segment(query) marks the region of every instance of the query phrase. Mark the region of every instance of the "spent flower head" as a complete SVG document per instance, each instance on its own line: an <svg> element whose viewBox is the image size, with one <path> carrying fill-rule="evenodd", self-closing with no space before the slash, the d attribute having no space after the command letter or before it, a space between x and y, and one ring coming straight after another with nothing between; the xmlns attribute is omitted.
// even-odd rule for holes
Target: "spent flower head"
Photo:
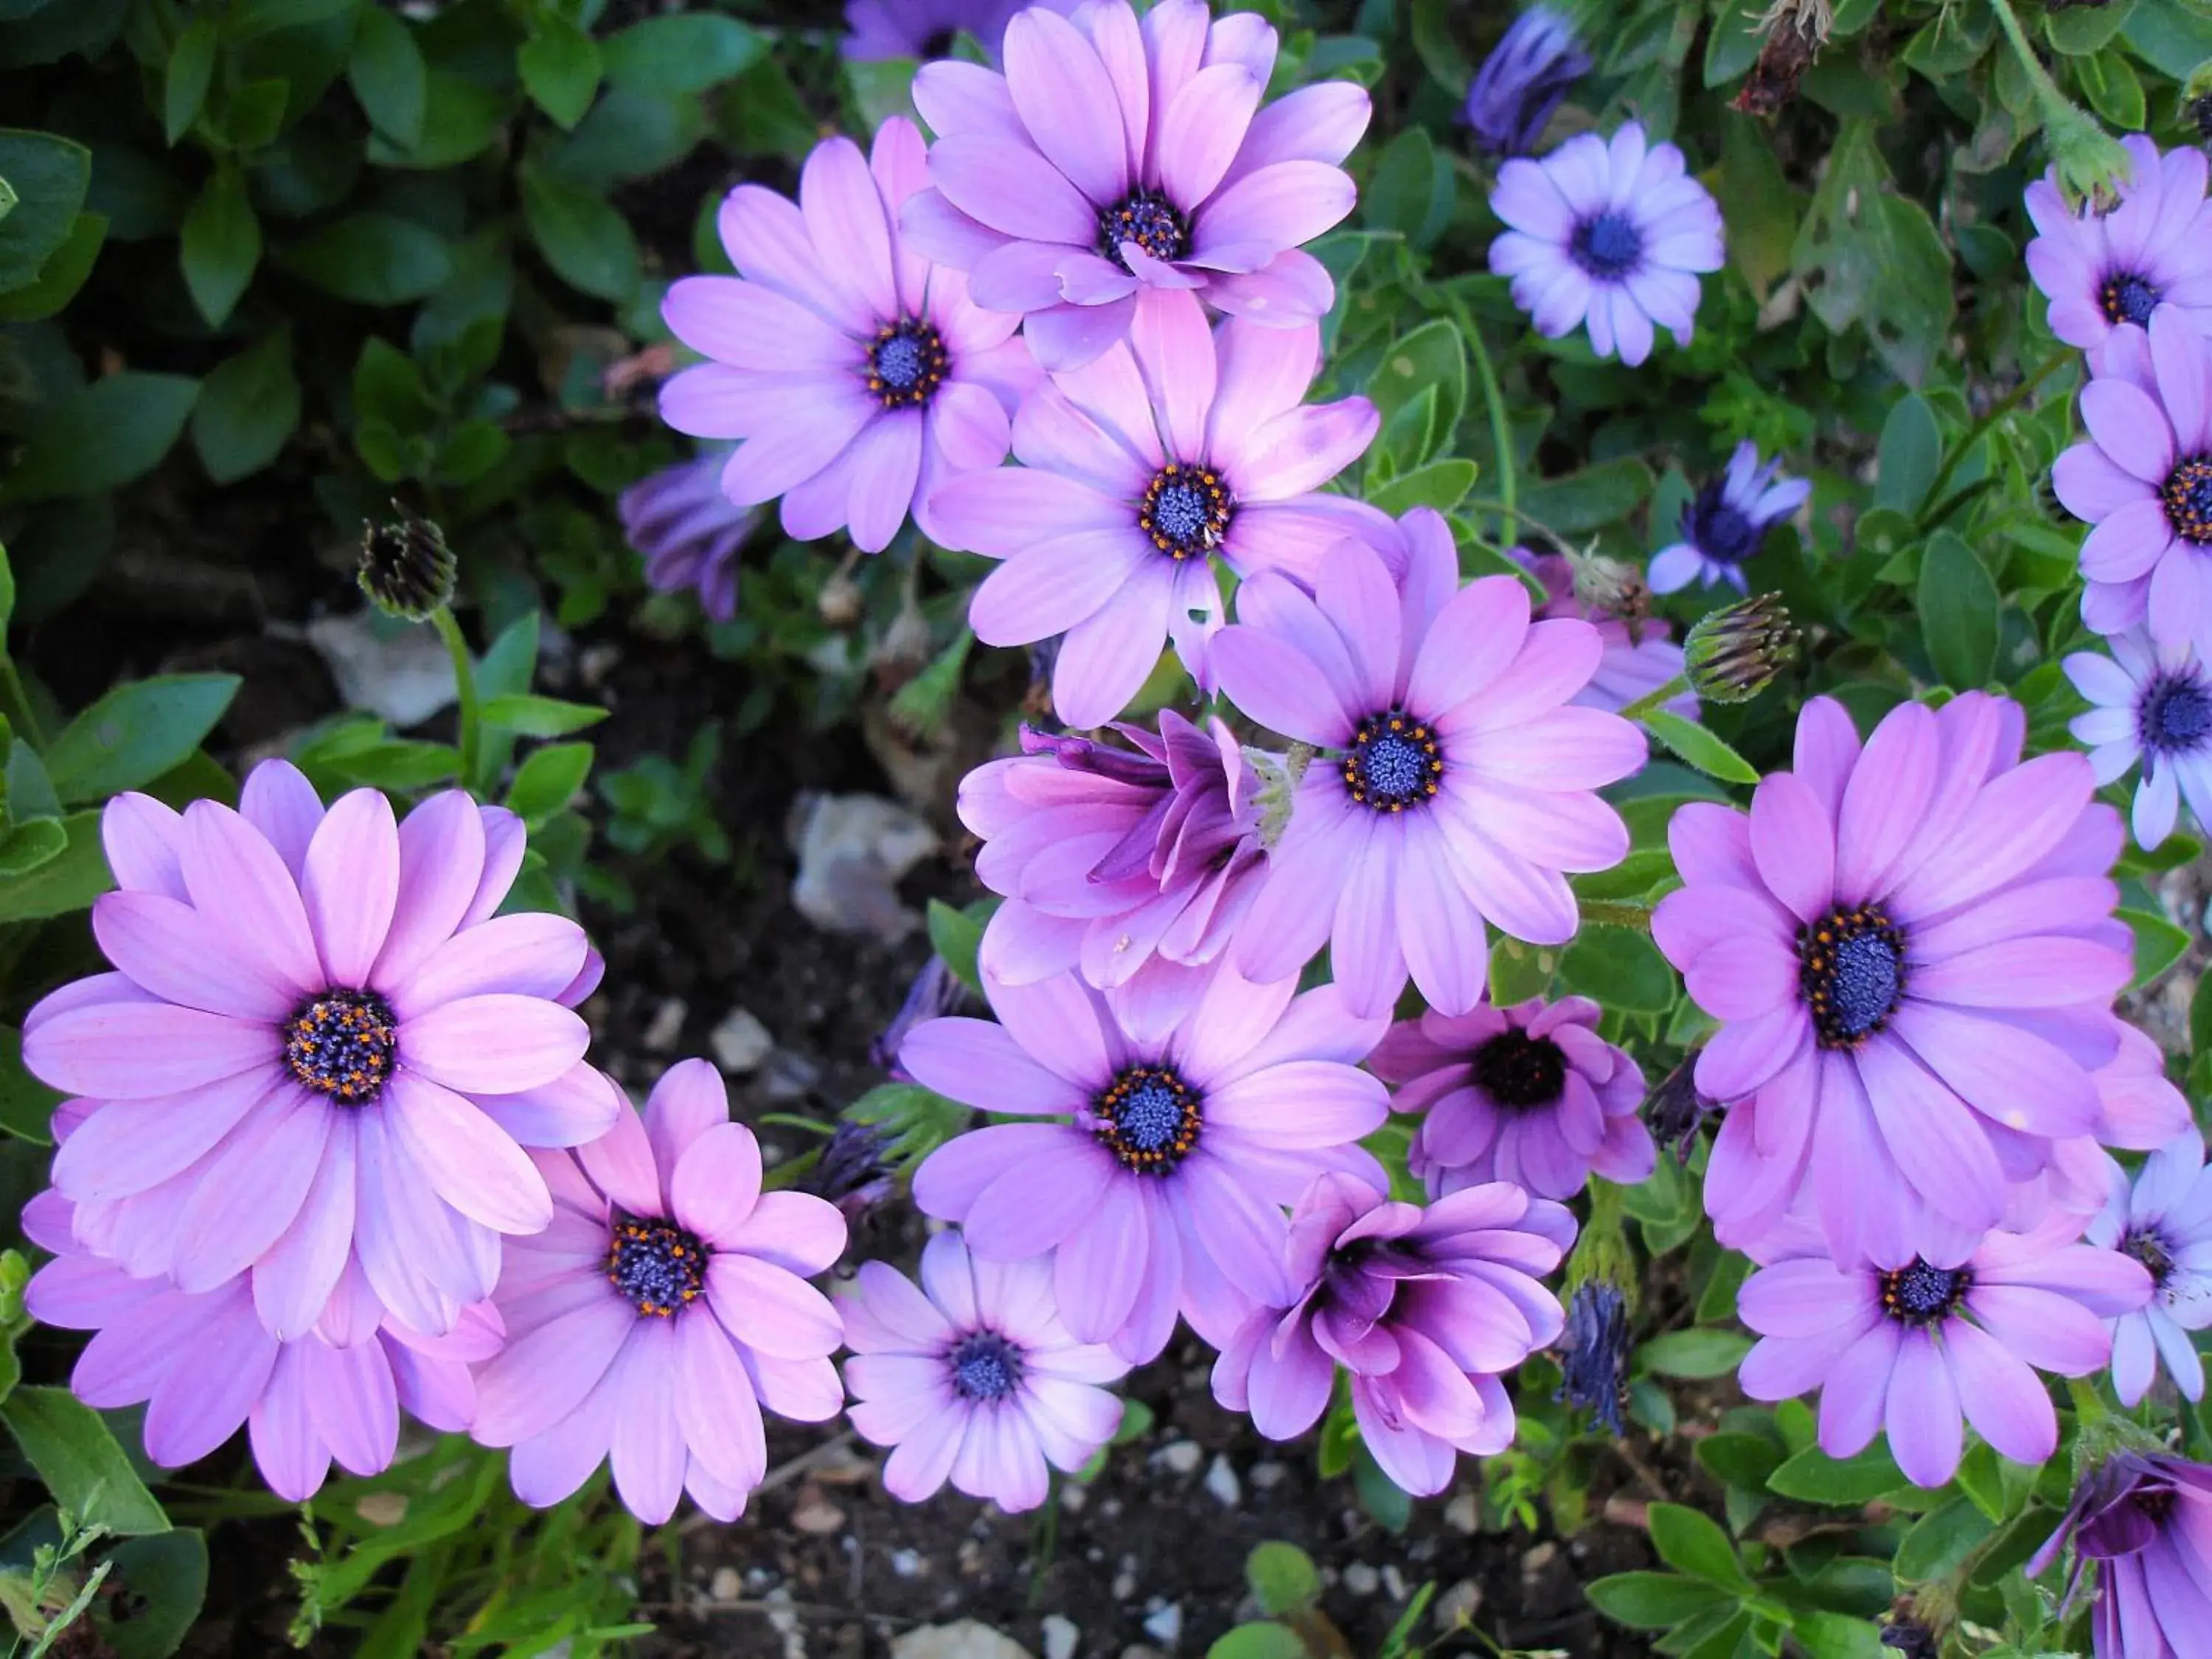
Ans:
<svg viewBox="0 0 2212 1659"><path fill-rule="evenodd" d="M1576 38L1568 20L1540 3L1521 15L1513 21L1477 71L1467 96L1464 115L1480 148L1498 157L1525 155L1534 152L1552 117L1574 82L1590 71L1592 61Z"/></svg>
<svg viewBox="0 0 2212 1659"><path fill-rule="evenodd" d="M366 521L356 577L362 591L380 610L408 621L422 621L451 602L456 581L457 563L441 528L395 500L391 503L395 517L383 521Z"/></svg>

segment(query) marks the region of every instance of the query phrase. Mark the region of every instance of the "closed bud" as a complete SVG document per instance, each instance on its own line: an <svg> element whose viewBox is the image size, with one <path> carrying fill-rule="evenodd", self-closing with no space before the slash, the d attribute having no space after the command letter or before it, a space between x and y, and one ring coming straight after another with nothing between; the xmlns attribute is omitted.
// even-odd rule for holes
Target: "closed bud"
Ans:
<svg viewBox="0 0 2212 1659"><path fill-rule="evenodd" d="M1644 1109L1646 1124L1659 1148L1673 1148L1679 1162L1686 1165L1699 1125L1716 1106L1698 1091L1694 1080L1694 1055L1672 1072L1648 1097Z"/></svg>
<svg viewBox="0 0 2212 1659"><path fill-rule="evenodd" d="M864 611L864 595L858 583L849 575L841 570L835 573L824 582L817 599L817 611L822 622L828 627L841 630L850 629L860 621Z"/></svg>
<svg viewBox="0 0 2212 1659"><path fill-rule="evenodd" d="M394 520L366 523L357 570L359 586L376 606L389 615L411 621L423 621L452 601L456 579L456 561L439 526L393 501Z"/></svg>
<svg viewBox="0 0 2212 1659"><path fill-rule="evenodd" d="M1717 703L1741 703L1758 696L1795 657L1800 635L1778 594L1753 595L1709 613L1692 627L1685 641L1685 672L1698 697Z"/></svg>
<svg viewBox="0 0 2212 1659"><path fill-rule="evenodd" d="M1557 1397L1571 1408L1590 1412L1598 1423L1617 1436L1625 1434L1630 1334L1626 1299L1619 1286L1593 1279L1577 1285L1570 1296L1564 1333L1555 1347L1563 1380Z"/></svg>

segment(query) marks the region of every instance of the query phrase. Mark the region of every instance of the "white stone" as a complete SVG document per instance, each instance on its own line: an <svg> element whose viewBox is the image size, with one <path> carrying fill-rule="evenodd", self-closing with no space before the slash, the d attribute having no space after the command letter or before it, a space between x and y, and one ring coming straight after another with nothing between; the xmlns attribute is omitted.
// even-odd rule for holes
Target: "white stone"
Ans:
<svg viewBox="0 0 2212 1659"><path fill-rule="evenodd" d="M775 1039L768 1029L750 1011L740 1006L731 1009L712 1030L708 1042L718 1065L726 1074L737 1077L756 1070L774 1049Z"/></svg>
<svg viewBox="0 0 2212 1659"><path fill-rule="evenodd" d="M735 1568L726 1565L716 1570L711 1577L708 1594L713 1601L719 1603L731 1603L740 1600L743 1590L743 1582L740 1575Z"/></svg>
<svg viewBox="0 0 2212 1659"><path fill-rule="evenodd" d="M1402 1602L1407 1599L1407 1589L1402 1574L1395 1564L1386 1564L1382 1570L1382 1586L1391 1601Z"/></svg>
<svg viewBox="0 0 2212 1659"><path fill-rule="evenodd" d="M1068 1619L1058 1614L1046 1616L1041 1622L1044 1659L1074 1659L1080 1641L1081 1629Z"/></svg>
<svg viewBox="0 0 2212 1659"><path fill-rule="evenodd" d="M921 925L921 918L898 898L895 884L923 859L939 849L938 835L917 815L886 798L855 794L803 797L793 810L788 838L798 854L799 870L791 891L795 907L817 926L833 932L875 935L889 941L900 940Z"/></svg>
<svg viewBox="0 0 2212 1659"><path fill-rule="evenodd" d="M1237 1475L1225 1455L1217 1455L1208 1469L1205 1482L1206 1491L1225 1507L1235 1508L1241 1503L1242 1491Z"/></svg>
<svg viewBox="0 0 2212 1659"><path fill-rule="evenodd" d="M1203 1451L1195 1443L1188 1440L1179 1440L1164 1447L1156 1455L1158 1462L1176 1475L1187 1475L1195 1473L1203 1459Z"/></svg>
<svg viewBox="0 0 2212 1659"><path fill-rule="evenodd" d="M1455 1495L1449 1502L1443 1512L1446 1523L1455 1530L1463 1534L1473 1534L1480 1529L1479 1504L1475 1494L1470 1492L1462 1492Z"/></svg>
<svg viewBox="0 0 2212 1659"><path fill-rule="evenodd" d="M349 615L318 617L306 624L306 638L326 664L346 707L372 712L401 731L420 724L457 702L452 661L437 633L430 628L386 618L372 607Z"/></svg>
<svg viewBox="0 0 2212 1659"><path fill-rule="evenodd" d="M1374 1567L1366 1563L1355 1561L1344 1567L1341 1580L1346 1589L1352 1594L1363 1596L1373 1595L1381 1586L1381 1576Z"/></svg>
<svg viewBox="0 0 2212 1659"><path fill-rule="evenodd" d="M664 1054L672 1050L679 1040L689 1012L687 1005L680 999L666 998L659 1004L639 1036L639 1045L649 1053Z"/></svg>
<svg viewBox="0 0 2212 1659"><path fill-rule="evenodd" d="M892 1659L1032 1659L1027 1650L1008 1636L971 1619L945 1625L921 1626L901 1633L890 1641Z"/></svg>
<svg viewBox="0 0 2212 1659"><path fill-rule="evenodd" d="M893 1552L890 1558L890 1565L895 1575L904 1579L909 1579L921 1576L926 1570L926 1564L919 1553L912 1549L902 1548Z"/></svg>
<svg viewBox="0 0 2212 1659"><path fill-rule="evenodd" d="M1179 1603L1170 1603L1148 1614L1143 1621L1143 1627L1147 1635L1168 1649L1172 1649L1178 1644L1183 1624L1183 1612Z"/></svg>
<svg viewBox="0 0 2212 1659"><path fill-rule="evenodd" d="M1280 1462L1270 1460L1255 1462L1249 1470L1247 1477L1254 1488L1262 1491L1271 1490L1281 1482L1288 1472L1287 1466Z"/></svg>
<svg viewBox="0 0 2212 1659"><path fill-rule="evenodd" d="M1472 1578L1458 1583L1439 1595L1433 1606L1432 1613L1435 1626L1440 1633L1452 1633L1471 1623L1482 1603L1482 1588Z"/></svg>

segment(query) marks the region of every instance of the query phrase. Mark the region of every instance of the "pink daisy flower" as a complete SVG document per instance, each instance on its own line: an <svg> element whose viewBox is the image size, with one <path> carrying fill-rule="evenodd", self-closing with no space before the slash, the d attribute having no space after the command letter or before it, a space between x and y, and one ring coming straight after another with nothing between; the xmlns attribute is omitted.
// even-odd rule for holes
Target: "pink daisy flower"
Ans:
<svg viewBox="0 0 2212 1659"><path fill-rule="evenodd" d="M1533 620L1578 617L1596 629L1604 647L1600 663L1589 684L1571 700L1577 705L1617 712L1684 674L1684 649L1672 638L1672 625L1662 618L1647 618L1633 628L1626 621L1575 598L1572 572L1565 556L1514 548L1511 556L1538 580L1548 597L1532 614ZM1700 708L1695 692L1685 690L1665 702L1665 708L1694 720Z"/></svg>
<svg viewBox="0 0 2212 1659"><path fill-rule="evenodd" d="M2106 343L2124 326L2146 327L2160 311L2172 308L2198 334L2212 335L2212 212L2206 203L2207 161L2201 149L2186 144L2162 155L2154 143L2140 133L2121 137L2134 170L2110 210L2069 208L2057 182L2056 167L2025 191L2025 204L2039 233L2024 251L2029 275L2049 301L2047 323L2057 337L2085 351L2100 373Z"/></svg>

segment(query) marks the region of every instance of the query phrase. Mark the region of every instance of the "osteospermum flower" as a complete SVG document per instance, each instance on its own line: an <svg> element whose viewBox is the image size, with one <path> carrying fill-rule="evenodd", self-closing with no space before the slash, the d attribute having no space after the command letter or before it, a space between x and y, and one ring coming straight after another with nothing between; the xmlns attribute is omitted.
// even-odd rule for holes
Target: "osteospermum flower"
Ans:
<svg viewBox="0 0 2212 1659"><path fill-rule="evenodd" d="M2112 1351L2106 1320L2140 1307L2150 1293L2149 1275L2130 1257L2073 1242L2064 1225L2026 1234L1998 1232L1911 1256L1893 1267L1841 1267L1820 1254L1817 1231L1802 1228L1776 1240L1777 1253L1741 1287L1738 1316L1762 1339L1744 1358L1738 1380L1751 1398L1775 1401L1820 1389L1819 1443L1832 1458L1853 1456L1885 1428L1898 1467L1916 1486L1941 1486L1954 1474L1962 1451L1962 1416L1997 1453L2025 1464L2041 1464L2057 1449L2057 1419L2037 1369L2073 1377L2102 1370Z"/></svg>
<svg viewBox="0 0 2212 1659"><path fill-rule="evenodd" d="M1114 727L1131 746L1022 731L1023 756L989 763L969 774L959 787L960 819L985 842L975 861L979 880L1006 897L987 925L980 957L988 973L1010 982L1027 982L1073 968L1100 989L1203 967L1222 953L1266 877L1256 802L1260 782L1229 726L1216 716L1202 729L1172 711L1162 713L1157 733L1129 724Z"/></svg>
<svg viewBox="0 0 2212 1659"><path fill-rule="evenodd" d="M703 439L742 440L720 474L723 493L742 507L782 497L781 525L792 538L811 541L844 527L864 551L883 550L909 514L933 537L928 501L940 483L966 471L998 466L1007 452L1009 416L1036 373L1025 346L1012 337L1018 319L976 307L960 272L933 265L907 245L896 222L900 204L922 185L923 143L911 122L896 116L883 123L868 156L842 136L818 144L802 169L798 204L756 185L739 185L720 211L720 236L739 276L685 277L672 286L661 307L666 324L683 343L713 361L678 374L661 387L660 414L672 428Z"/></svg>
<svg viewBox="0 0 2212 1659"><path fill-rule="evenodd" d="M1348 215L1357 192L1340 164L1364 133L1370 107L1364 90L1344 81L1308 86L1260 109L1277 53L1277 32L1253 13L1211 20L1205 0L1159 0L1139 22L1127 0L1096 0L1072 21L1038 7L1018 14L1006 28L1003 76L957 62L927 64L914 82L915 105L937 137L927 158L931 185L906 208L904 224L913 245L939 263L967 271L975 303L1023 319L1024 337L1048 368L1060 371L1091 362L1131 331L1139 294L1195 291L1219 310L1284 327L1310 322L1329 310L1335 289L1324 267L1298 248Z"/></svg>
<svg viewBox="0 0 2212 1659"><path fill-rule="evenodd" d="M2027 1179L2049 1161L2051 1143L2095 1133L2104 1111L2092 1073L2114 1057L2120 1039L2110 1001L2132 975L2131 935L2112 915L2118 890L2105 876L2120 842L2118 815L2095 802L2087 759L2070 752L2019 760L2025 720L2016 703L1970 692L1936 711L1909 702L1889 713L1863 746L1841 705L1816 697L1799 717L1795 769L1768 775L1747 814L1709 803L1685 805L1671 819L1668 842L1686 885L1656 908L1652 933L1698 1004L1723 1024L1698 1059L1697 1087L1730 1107L1715 1144L1705 1196L1723 1241L1747 1249L1807 1187L1836 1260L1902 1267L1934 1216L1972 1235L1998 1223L2011 1181Z"/></svg>
<svg viewBox="0 0 2212 1659"><path fill-rule="evenodd" d="M1239 574L1278 567L1307 576L1329 541L1365 529L1393 533L1386 515L1346 497L1313 493L1366 449L1378 427L1378 414L1364 397L1313 406L1301 403L1321 364L1317 329L1271 330L1234 318L1211 331L1194 296L1169 291L1149 299L1132 338L1084 368L1059 375L1024 401L1014 423L1013 452L1024 467L971 475L951 483L934 499L935 537L950 546L1005 561L975 591L969 617L978 639L993 645L1022 645L1065 633L1052 669L1053 702L1068 726L1097 726L1120 713L1140 687L1170 638L1201 686L1211 687L1206 646L1221 624L1222 599L1211 559L1217 553Z"/></svg>
<svg viewBox="0 0 2212 1659"><path fill-rule="evenodd" d="M2203 151L2187 145L2162 155L2147 137L2131 133L2120 139L2133 167L2133 176L2119 186L2118 205L2105 210L2087 203L2077 211L2069 207L2053 168L2047 177L2027 186L2025 203L2038 231L2024 253L2029 274L2049 302L2047 323L2057 337L2090 354L2093 365L2100 365L2106 344L2123 325L2147 327L2159 312L2170 309L2196 332L2212 334L2212 209L2206 204L2207 161Z"/></svg>
<svg viewBox="0 0 2212 1659"><path fill-rule="evenodd" d="M555 1197L556 1218L544 1234L507 1246L496 1300L507 1326L508 1346L479 1373L475 1437L486 1445L512 1448L510 1478L518 1498L541 1508L562 1501L606 1461L623 1504L648 1524L666 1521L684 1492L717 1520L734 1520L767 1468L762 1407L800 1421L824 1421L840 1410L843 1397L830 1358L842 1332L834 1307L806 1279L828 1268L845 1249L847 1224L836 1206L807 1194L762 1191L760 1150L750 1130L729 1120L726 1085L703 1060L672 1066L653 1088L642 1116L626 1103L608 1134L574 1151L538 1155Z"/></svg>
<svg viewBox="0 0 2212 1659"><path fill-rule="evenodd" d="M493 1285L500 1235L537 1231L552 1217L551 1199L523 1147L574 1145L603 1132L617 1107L613 1086L583 1061L589 1030L562 1000L593 969L580 927L542 912L495 915L526 852L520 821L455 791L432 797L398 823L381 793L356 789L326 810L298 770L271 760L250 775L238 811L204 799L180 814L143 794L117 796L103 816L103 842L120 889L94 903L93 933L117 971L66 985L34 1007L25 1022L25 1064L53 1086L88 1102L84 1121L56 1155L54 1184L76 1203L79 1237L135 1275L167 1274L185 1292L211 1291L250 1268L253 1302L278 1338L300 1337L323 1319L349 1262L357 1262L381 1305L409 1328L437 1334Z"/></svg>
<svg viewBox="0 0 2212 1659"><path fill-rule="evenodd" d="M726 453L709 453L656 472L623 490L617 506L625 538L643 560L647 582L659 592L695 592L707 617L717 622L728 622L736 615L739 551L762 519L759 510L738 507L723 493L720 480L728 459Z"/></svg>
<svg viewBox="0 0 2212 1659"><path fill-rule="evenodd" d="M1291 823L1270 854L1271 874L1238 933L1234 957L1243 971L1261 980L1295 974L1328 942L1334 976L1356 1012L1387 1015L1410 975L1432 1007L1449 1015L1472 1011L1486 985L1486 921L1531 943L1562 944L1576 932L1578 908L1562 872L1606 869L1626 853L1629 836L1618 814L1594 792L1638 769L1646 750L1638 729L1609 712L1572 705L1602 659L1602 641L1589 623L1568 617L1531 623L1528 592L1516 577L1486 576L1460 589L1449 535L1408 537L1405 585L1395 587L1381 555L1360 542L1342 541L1324 558L1312 593L1273 572L1245 582L1237 597L1239 621L1215 642L1222 687L1231 702L1261 725L1333 753L1308 767L1293 798Z"/></svg>
<svg viewBox="0 0 2212 1659"><path fill-rule="evenodd" d="M2202 1650L2205 1631L2212 1626L2212 1468L2170 1455L2122 1450L2085 1478L2061 1522L2025 1569L2030 1577L2041 1576L2069 1543L2077 1554L2069 1602L2091 1565L2098 1571L2091 1625L2095 1659L2189 1659Z"/></svg>
<svg viewBox="0 0 2212 1659"><path fill-rule="evenodd" d="M981 1261L1015 1261L1053 1250L1060 1315L1079 1341L1106 1342L1133 1364L1160 1353L1181 1312L1207 1342L1224 1343L1255 1301L1289 1299L1282 1275L1283 1213L1315 1176L1338 1170L1382 1182L1380 1165L1355 1143L1388 1116L1383 1085L1356 1067L1382 1033L1384 1019L1354 1017L1334 986L1296 995L1291 980L1259 985L1220 965L1206 976L1167 980L1143 1010L1143 1031L1130 1030L1103 996L1071 973L1024 985L985 981L1000 1024L954 1018L920 1024L905 1042L901 1060L920 1083L960 1103L1030 1121L974 1129L933 1152L915 1173L914 1196L925 1212L963 1224L969 1249Z"/></svg>
<svg viewBox="0 0 2212 1659"><path fill-rule="evenodd" d="M1557 1267L1576 1230L1570 1214L1505 1182L1471 1188L1424 1207L1388 1200L1381 1189L1339 1174L1317 1179L1297 1202L1286 1243L1285 1271L1293 1297L1254 1311L1223 1348L1212 1373L1214 1396L1231 1410L1249 1411L1255 1428L1272 1439L1290 1439L1313 1425L1328 1403L1338 1364L1351 1372L1351 1398L1363 1442L1394 1483L1415 1496L1441 1492L1450 1484L1459 1452L1484 1456L1503 1451L1512 1441L1516 1414L1499 1376L1561 1336L1564 1315L1540 1278Z"/></svg>
<svg viewBox="0 0 2212 1659"><path fill-rule="evenodd" d="M1648 579L1654 592L1672 592L1698 579L1706 589L1723 581L1747 592L1743 562L1759 551L1770 529L1795 514L1811 495L1810 481L1781 477L1779 458L1761 463L1755 446L1747 441L1738 444L1724 471L1705 483L1682 513L1680 539L1653 556Z"/></svg>
<svg viewBox="0 0 2212 1659"><path fill-rule="evenodd" d="M1411 1170L1435 1197L1489 1182L1511 1182L1545 1199L1565 1200L1581 1190L1593 1170L1615 1182L1637 1183L1651 1175L1656 1158L1652 1139L1638 1113L1645 1096L1644 1073L1629 1054L1596 1033L1601 1009L1589 999L1571 996L1552 1004L1537 998L1503 1010L1484 1003L1462 1016L1430 1012L1392 1027L1370 1058L1371 1069L1395 1087L1394 1110L1422 1115L1408 1155Z"/></svg>
<svg viewBox="0 0 2212 1659"><path fill-rule="evenodd" d="M1592 60L1577 40L1569 21L1540 3L1516 17L1476 72L1465 101L1464 118L1482 149L1504 158L1532 154L1567 90L1592 68Z"/></svg>
<svg viewBox="0 0 2212 1659"><path fill-rule="evenodd" d="M2154 1293L2141 1310L2122 1315L2112 1322L2113 1381L2120 1402L2132 1407L2148 1391L2161 1360L2183 1395L2200 1401L2205 1389L2203 1365L2189 1333L2212 1325L2212 1171L2205 1170L2203 1139L2193 1124L2149 1156L2131 1182L2117 1162L2107 1158L2108 1196L2103 1209L2087 1224L2088 1242L2124 1254L2142 1264L2151 1277Z"/></svg>
<svg viewBox="0 0 2212 1659"><path fill-rule="evenodd" d="M1532 613L1532 621L1574 617L1589 623L1598 631L1604 650L1589 683L1571 700L1575 704L1616 712L1683 675L1684 651L1672 638L1672 627L1665 619L1645 617L1633 623L1577 597L1571 563L1565 556L1515 548L1511 556L1534 576L1548 597ZM1699 707L1695 693L1686 690L1667 701L1665 708L1694 720Z"/></svg>
<svg viewBox="0 0 2212 1659"><path fill-rule="evenodd" d="M969 33L995 58L1009 18L1029 3L1038 3L1063 13L1072 9L1072 0L848 0L844 9L847 30L840 43L841 55L853 61L871 61L896 58L935 58L949 55L959 33Z"/></svg>
<svg viewBox="0 0 2212 1659"><path fill-rule="evenodd" d="M2140 761L2143 770L2134 797L2130 826L2139 847L2155 848L2172 832L2184 795L2199 824L2212 823L2212 679L2186 639L2160 646L2139 627L2110 637L2110 658L2090 653L2072 653L2063 659L2063 669L2075 687L2096 707L2070 722L2069 732L2087 747L2099 785L2112 784Z"/></svg>
<svg viewBox="0 0 2212 1659"><path fill-rule="evenodd" d="M2089 439L2063 452L2052 468L2053 489L2068 511L2094 526L2081 548L2083 620L2094 631L2109 635L2142 626L2161 648L2194 642L2200 658L2212 658L2212 347L2178 312L2160 311L2147 331L2131 329L2114 334L2103 354L2103 371L2081 391L2080 412Z"/></svg>
<svg viewBox="0 0 2212 1659"><path fill-rule="evenodd" d="M1641 125L1630 121L1607 140L1589 132L1571 138L1540 161L1517 157L1503 164L1490 198L1492 209L1509 228L1490 246L1490 269L1511 279L1512 295L1542 337L1557 339L1586 321L1592 350L1635 367L1650 356L1656 326L1668 329L1680 346L1688 344L1701 292L1698 274L1718 270L1723 263L1722 217L1710 193L1686 172L1682 154L1673 143L1648 144Z"/></svg>
<svg viewBox="0 0 2212 1659"><path fill-rule="evenodd" d="M922 1252L921 1287L880 1261L866 1262L838 1298L851 1355L844 1367L854 1427L870 1443L893 1449L883 1468L885 1488L905 1502L922 1502L946 1484L1012 1512L1033 1509L1048 1495L1048 1466L1074 1474L1112 1437L1121 1416L1121 1401L1101 1386L1126 1376L1129 1364L1103 1345L1078 1342L1055 1308L1051 1264L1042 1258L1001 1263L974 1257L957 1231L932 1237Z"/></svg>

